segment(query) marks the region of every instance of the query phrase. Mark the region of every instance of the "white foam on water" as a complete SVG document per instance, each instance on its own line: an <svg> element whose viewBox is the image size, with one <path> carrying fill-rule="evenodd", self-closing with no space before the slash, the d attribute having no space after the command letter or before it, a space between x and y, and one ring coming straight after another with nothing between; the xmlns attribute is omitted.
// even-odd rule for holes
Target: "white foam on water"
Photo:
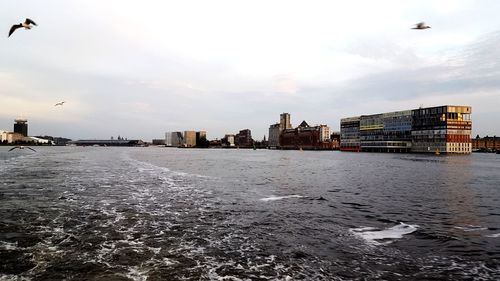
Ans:
<svg viewBox="0 0 500 281"><path fill-rule="evenodd" d="M260 201L268 202L269 201L274 201L286 199L293 198L304 198L304 196L298 195L288 195L286 196L272 196L264 198L261 198Z"/></svg>
<svg viewBox="0 0 500 281"><path fill-rule="evenodd" d="M385 243L381 243L376 240L401 239L405 235L415 232L419 226L417 225L411 225L403 223L384 229L379 229L371 227L363 227L351 229L349 230L357 236L362 238L366 241L372 244L387 244L393 241L388 241Z"/></svg>
<svg viewBox="0 0 500 281"><path fill-rule="evenodd" d="M486 237L493 238L499 238L500 237L500 233L496 233L494 234L486 235Z"/></svg>
<svg viewBox="0 0 500 281"><path fill-rule="evenodd" d="M462 230L466 232L480 231L487 230L487 228L485 227L474 225L469 225L465 226L455 226L454 228Z"/></svg>
<svg viewBox="0 0 500 281"><path fill-rule="evenodd" d="M127 277L135 281L145 281L148 279L147 272L146 270L140 270L140 268L136 266L133 266L128 268L128 273L126 273L126 277Z"/></svg>
<svg viewBox="0 0 500 281"><path fill-rule="evenodd" d="M12 243L8 242L0 241L0 248L3 248L5 250L14 250L18 248L18 246L17 242Z"/></svg>

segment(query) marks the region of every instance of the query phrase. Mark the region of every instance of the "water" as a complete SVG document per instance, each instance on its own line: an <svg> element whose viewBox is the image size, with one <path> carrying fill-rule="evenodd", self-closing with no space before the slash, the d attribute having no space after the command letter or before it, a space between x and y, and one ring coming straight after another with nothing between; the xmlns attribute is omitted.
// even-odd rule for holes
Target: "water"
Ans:
<svg viewBox="0 0 500 281"><path fill-rule="evenodd" d="M493 154L474 154L470 156L437 156L398 154L249 150L209 150L161 148L39 147L36 153L26 150L7 151L8 147L0 147L0 280L500 280L500 156Z"/></svg>

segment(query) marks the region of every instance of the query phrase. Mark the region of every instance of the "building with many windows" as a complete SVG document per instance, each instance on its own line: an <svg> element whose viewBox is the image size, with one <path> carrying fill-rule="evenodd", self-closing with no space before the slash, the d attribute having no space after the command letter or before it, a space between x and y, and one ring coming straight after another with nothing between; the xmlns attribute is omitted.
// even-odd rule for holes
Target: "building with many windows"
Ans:
<svg viewBox="0 0 500 281"><path fill-rule="evenodd" d="M356 151L356 152L360 151L360 117L342 118L340 126L341 130L340 135L341 142L340 143L340 150L343 151Z"/></svg>
<svg viewBox="0 0 500 281"><path fill-rule="evenodd" d="M186 147L195 147L196 145L196 132L194 131L184 131L184 139L183 146Z"/></svg>
<svg viewBox="0 0 500 281"><path fill-rule="evenodd" d="M471 115L471 106L448 106L442 106L427 108L422 108L413 110L412 127L412 152L439 152L459 154L468 154L472 152L471 133L472 126Z"/></svg>
<svg viewBox="0 0 500 281"><path fill-rule="evenodd" d="M171 132L171 146L174 147L178 147L182 146L184 142L184 138L182 132ZM168 144L167 145L168 147Z"/></svg>
<svg viewBox="0 0 500 281"><path fill-rule="evenodd" d="M360 147L361 151L388 152L409 152L411 147L412 113L411 109L406 111L402 111L379 114L363 116L360 117L359 137L360 141Z"/></svg>
<svg viewBox="0 0 500 281"><path fill-rule="evenodd" d="M254 143L254 142L251 135L251 130L249 129L243 129L245 130L240 130L238 134L235 135L235 141L236 145L243 148L244 147L252 147Z"/></svg>
<svg viewBox="0 0 500 281"><path fill-rule="evenodd" d="M472 122L470 118L471 112L471 106L447 106L441 106L369 115L341 119L341 150L348 151L400 152L435 153L445 153L466 154L471 153L472 149L471 138L470 139Z"/></svg>
<svg viewBox="0 0 500 281"><path fill-rule="evenodd" d="M270 125L269 130L268 147L271 148L279 148L280 144L279 141L280 135L282 131L288 129L292 129L291 121L291 117L289 113L284 113L280 114L280 123L278 123Z"/></svg>
<svg viewBox="0 0 500 281"><path fill-rule="evenodd" d="M26 137L28 136L28 128L27 119L23 118L17 118L16 120L15 118L14 131L16 133L18 133Z"/></svg>
<svg viewBox="0 0 500 281"><path fill-rule="evenodd" d="M473 151L482 151L487 152L500 151L500 137L494 136L492 137L486 136L482 138L478 135L476 138L472 139L472 147Z"/></svg>
<svg viewBox="0 0 500 281"><path fill-rule="evenodd" d="M281 132L279 141L281 149L296 149L313 150L330 149L334 149L333 144L330 139L330 128L325 125L311 126L304 120L297 128L291 129L286 129Z"/></svg>

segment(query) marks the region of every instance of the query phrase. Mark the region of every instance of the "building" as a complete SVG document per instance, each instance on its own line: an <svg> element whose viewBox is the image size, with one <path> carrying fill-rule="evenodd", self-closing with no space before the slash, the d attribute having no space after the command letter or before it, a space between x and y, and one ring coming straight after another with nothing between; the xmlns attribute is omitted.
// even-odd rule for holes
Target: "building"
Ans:
<svg viewBox="0 0 500 281"><path fill-rule="evenodd" d="M333 146L330 140L330 128L325 125L311 126L304 120L297 128L293 129L284 129L280 135L279 141L281 149L293 149L316 150L326 150L333 149Z"/></svg>
<svg viewBox="0 0 500 281"><path fill-rule="evenodd" d="M330 136L330 139L333 145L334 149L338 150L339 148L340 150L340 132L332 132Z"/></svg>
<svg viewBox="0 0 500 281"><path fill-rule="evenodd" d="M412 113L411 109L406 111L402 111L379 114L361 116L360 121L359 134L361 151L374 152L409 152L412 144Z"/></svg>
<svg viewBox="0 0 500 281"><path fill-rule="evenodd" d="M279 137L281 133L282 129L281 128L280 123L278 123L270 125L269 130L268 148L278 148L279 146Z"/></svg>
<svg viewBox="0 0 500 281"><path fill-rule="evenodd" d="M206 135L206 131L197 131L196 134L196 147L207 147L209 146L209 142L207 139Z"/></svg>
<svg viewBox="0 0 500 281"><path fill-rule="evenodd" d="M186 147L195 147L196 145L196 132L194 131L184 131L184 137L183 146Z"/></svg>
<svg viewBox="0 0 500 281"><path fill-rule="evenodd" d="M235 137L235 144L239 146L240 147L253 147L253 140L251 134L251 130L249 129L243 129L245 130L240 130L238 134Z"/></svg>
<svg viewBox="0 0 500 281"><path fill-rule="evenodd" d="M340 135L341 140L340 143L340 150L343 151L356 151L356 152L360 151L360 117L342 118L340 126L341 130Z"/></svg>
<svg viewBox="0 0 500 281"><path fill-rule="evenodd" d="M291 129L293 128L290 121L291 121L291 117L289 113L284 113L280 114L280 123L278 123L270 125L269 130L268 148L279 148L280 144L279 145L279 140L281 132L286 129Z"/></svg>
<svg viewBox="0 0 500 281"><path fill-rule="evenodd" d="M288 113L284 113L280 114L280 125L282 129L283 130L288 129L292 129L291 120L290 114Z"/></svg>
<svg viewBox="0 0 500 281"><path fill-rule="evenodd" d="M182 132L171 132L171 146L174 147L178 147L183 146L184 142L184 138Z"/></svg>
<svg viewBox="0 0 500 281"><path fill-rule="evenodd" d="M174 133L170 132L166 132L165 135L165 146L172 146L172 134Z"/></svg>
<svg viewBox="0 0 500 281"><path fill-rule="evenodd" d="M491 137L487 136L480 139L479 134L476 138L472 139L472 150L475 151L482 151L487 152L500 151L500 137L495 136Z"/></svg>
<svg viewBox="0 0 500 281"><path fill-rule="evenodd" d="M471 138L470 138L472 122L470 118L471 106L453 106L442 106L369 115L364 115L359 117L345 118L341 120L341 150L348 151L402 152L470 154L472 150Z"/></svg>
<svg viewBox="0 0 500 281"><path fill-rule="evenodd" d="M4 139L4 133L8 133L6 132L8 131L0 130L0 143L3 143ZM6 139L5 142L7 142Z"/></svg>
<svg viewBox="0 0 500 281"><path fill-rule="evenodd" d="M152 144L155 145L165 145L165 141L167 140L164 139L152 139Z"/></svg>
<svg viewBox="0 0 500 281"><path fill-rule="evenodd" d="M45 138L39 137L24 137L22 140L23 142L30 143L42 144L55 145L55 143L53 140Z"/></svg>
<svg viewBox="0 0 500 281"><path fill-rule="evenodd" d="M1 136L2 143L9 143L9 144L23 141L24 136L22 134L13 132L2 131Z"/></svg>
<svg viewBox="0 0 500 281"><path fill-rule="evenodd" d="M235 147L235 135L231 134L226 134L222 140L221 141L221 146L224 147Z"/></svg>
<svg viewBox="0 0 500 281"><path fill-rule="evenodd" d="M25 137L29 136L28 135L28 128L27 119L23 118L17 118L16 120L15 118L14 131L16 133L22 134Z"/></svg>
<svg viewBox="0 0 500 281"><path fill-rule="evenodd" d="M128 140L120 138L121 139L99 140L82 140L72 141L68 142L68 145L81 146L145 146L145 143L141 140Z"/></svg>

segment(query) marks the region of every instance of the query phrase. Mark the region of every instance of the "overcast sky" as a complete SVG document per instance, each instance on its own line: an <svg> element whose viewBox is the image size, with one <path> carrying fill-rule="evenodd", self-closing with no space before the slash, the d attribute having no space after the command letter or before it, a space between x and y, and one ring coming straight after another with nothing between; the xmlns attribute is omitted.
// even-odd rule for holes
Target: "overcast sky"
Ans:
<svg viewBox="0 0 500 281"><path fill-rule="evenodd" d="M0 36L0 130L13 130L13 119L22 116L28 119L30 135L64 136L74 139L119 136L148 140L164 137L165 131L206 130L211 140L247 128L251 129L254 140L267 136L269 125L278 122L280 113L289 111L294 127L304 120L311 124L326 124L339 131L339 118L447 104L473 106L473 135L500 135L500 1L289 1L162 1L86 0L78 1L56 0L1 0L0 5L0 26L4 27L4 36ZM28 16L39 25L31 30L18 29L11 37L6 38L11 25L23 21ZM412 25L423 20L433 28L426 30L411 30ZM53 107L58 101L66 101L63 107Z"/></svg>

